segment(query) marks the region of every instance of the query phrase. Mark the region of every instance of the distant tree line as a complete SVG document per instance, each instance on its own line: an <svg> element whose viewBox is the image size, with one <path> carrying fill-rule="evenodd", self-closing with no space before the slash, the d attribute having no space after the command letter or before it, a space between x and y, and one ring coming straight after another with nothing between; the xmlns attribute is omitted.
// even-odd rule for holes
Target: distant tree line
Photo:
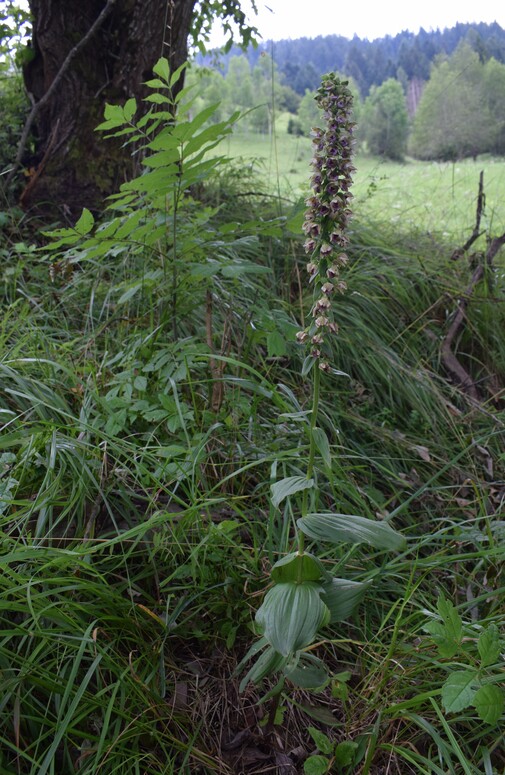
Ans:
<svg viewBox="0 0 505 775"><path fill-rule="evenodd" d="M237 47L232 47L228 53L219 58L221 71L226 73L230 60L239 55L245 56L252 70L266 51L273 58L285 84L303 97L306 89L315 90L319 85L321 74L334 70L353 77L363 100L374 86L379 86L389 78L411 81L416 78L426 81L429 77L431 64L440 55L450 56L462 41L467 41L482 61L492 58L505 64L505 31L498 23L458 24L449 29L430 31L421 30L416 34L408 31L370 41L356 36L350 39L335 34L294 40L266 41L256 47L250 46L245 54ZM196 58L199 65L211 64L212 56Z"/></svg>
<svg viewBox="0 0 505 775"><path fill-rule="evenodd" d="M498 24L458 25L452 29L427 33L423 29L417 36L407 33L370 42L329 36L311 41L319 66L326 70L337 70L348 80L355 99L355 119L358 125L356 136L363 148L373 154L401 160L408 154L420 159L453 160L485 153L505 155L505 33ZM234 110L251 111L244 119L243 127L262 132L269 131L277 113L289 113L288 132L305 136L318 120L311 78L315 64L309 60L304 69L310 80L300 92L302 82L292 77L298 66L297 59L306 49L307 38L296 41L281 41L275 44L275 60L262 48L239 55L228 55L218 68L197 68L198 78L204 79L200 100L204 102L220 102L222 115ZM293 51L292 62L284 62L279 52ZM373 82L364 81L364 73L375 73ZM335 44L333 61L331 57L331 44Z"/></svg>

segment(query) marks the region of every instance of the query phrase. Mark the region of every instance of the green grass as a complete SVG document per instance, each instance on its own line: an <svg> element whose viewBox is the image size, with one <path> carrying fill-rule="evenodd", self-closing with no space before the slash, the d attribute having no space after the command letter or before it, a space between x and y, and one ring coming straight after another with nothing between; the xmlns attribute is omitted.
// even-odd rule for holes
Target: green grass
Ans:
<svg viewBox="0 0 505 775"><path fill-rule="evenodd" d="M304 287L304 257L299 232L303 209L298 201L310 153L307 141L287 137L272 151L269 139L232 137L227 150L236 156L248 147L273 154L256 176L241 166L222 173L200 192L204 201L181 212L182 261L178 262L177 337L173 333L170 255L159 249L112 251L88 259L84 254L54 256L26 249L15 216L4 233L0 329L0 775L63 775L274 772L287 754L298 773L314 747L306 727L315 724L335 742L356 742L357 761L344 775L388 772L501 775L505 766L501 720L486 724L471 704L451 713L443 708L443 687L450 674L479 665L477 643L483 629L495 624L504 638L503 520L505 351L502 275L478 286L455 351L478 384L481 400L475 404L451 381L440 362L439 345L470 274L465 261L455 262L427 234L449 238L473 225L475 164L455 165L453 202L452 167L409 163L399 166L358 158L358 214L353 225L347 293L338 300L333 364L348 376L323 376L320 423L329 441L330 463L318 460L317 508L390 521L408 540L399 554L347 545L315 546L328 572L354 580L372 582L362 605L349 621L325 629L313 650L330 665L331 681L320 693L284 688L272 736L265 727L271 707L263 698L271 683L240 692L234 670L254 639L253 617L262 602L272 563L290 549L300 504L293 497L274 509L269 486L284 477L304 476L310 441L304 427L311 397L294 334L311 306ZM441 618L436 603L442 591L461 617L462 636L452 657L442 654L426 625ZM501 654L484 674L495 686L504 685ZM277 167L293 176L276 199ZM492 161L487 162L489 208L500 204L491 187ZM431 208L420 196L439 179ZM289 226L269 223L281 210Z"/></svg>
<svg viewBox="0 0 505 775"><path fill-rule="evenodd" d="M353 188L356 210L362 219L381 224L401 233L432 236L435 240L460 245L466 241L474 229L480 170L484 170L484 182L487 205L480 228L497 236L505 232L505 205L502 192L505 186L505 172L502 159L485 157L451 163L423 162L407 159L404 164L358 154L355 160L357 171ZM264 160L259 168L263 181L269 190L289 196L306 196L308 189L309 165L312 154L310 139L288 135L282 126L273 137L237 131L226 142L223 147L232 158L259 159ZM483 247L483 239L477 245Z"/></svg>

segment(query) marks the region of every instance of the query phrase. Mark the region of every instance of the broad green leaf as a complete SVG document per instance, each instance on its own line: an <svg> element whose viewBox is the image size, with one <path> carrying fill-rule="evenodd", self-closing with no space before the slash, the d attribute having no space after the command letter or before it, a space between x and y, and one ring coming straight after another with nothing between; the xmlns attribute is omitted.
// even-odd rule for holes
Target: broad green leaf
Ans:
<svg viewBox="0 0 505 775"><path fill-rule="evenodd" d="M325 575L325 571L324 567L319 559L313 555L309 553L300 554L296 552L287 555L275 563L272 569L271 574L273 580L278 583L285 582L319 581Z"/></svg>
<svg viewBox="0 0 505 775"><path fill-rule="evenodd" d="M472 704L478 688L478 680L477 673L472 670L464 670L451 673L445 682L442 688L442 703L446 712L453 713L462 710Z"/></svg>
<svg viewBox="0 0 505 775"><path fill-rule="evenodd" d="M116 126L121 126L124 122L124 115L123 110L121 106L112 104L106 103L104 110L104 117L108 123L112 123Z"/></svg>
<svg viewBox="0 0 505 775"><path fill-rule="evenodd" d="M309 537L317 540L338 543L345 541L356 543L366 543L376 548L392 550L401 550L405 545L405 539L385 522L377 522L362 516L327 513L313 513L297 520L298 527Z"/></svg>
<svg viewBox="0 0 505 775"><path fill-rule="evenodd" d="M168 84L170 77L169 66L168 59L162 56L156 63L153 68L153 72L161 78L164 82Z"/></svg>
<svg viewBox="0 0 505 775"><path fill-rule="evenodd" d="M167 88L167 83L159 79L155 78L156 79L151 79L145 82L145 85L153 89L158 89Z"/></svg>
<svg viewBox="0 0 505 775"><path fill-rule="evenodd" d="M426 631L429 632L437 646L441 656L445 658L451 658L457 653L461 645L463 634L462 620L454 605L441 594L437 602L437 609L439 614L442 619L442 623L436 621L428 623L425 627Z"/></svg>
<svg viewBox="0 0 505 775"><path fill-rule="evenodd" d="M330 755L333 751L334 745L327 735L312 726L308 726L307 730L318 749L322 754Z"/></svg>
<svg viewBox="0 0 505 775"><path fill-rule="evenodd" d="M322 584L323 592L322 599L330 611L330 623L347 620L361 602L371 582L356 582L338 578L335 578L330 581Z"/></svg>
<svg viewBox="0 0 505 775"><path fill-rule="evenodd" d="M135 377L134 382L133 384L135 389L141 392L145 391L147 387L147 378L144 376L139 375Z"/></svg>
<svg viewBox="0 0 505 775"><path fill-rule="evenodd" d="M497 626L493 623L481 632L478 642L478 649L481 660L481 666L484 667L491 665L498 661L501 651L500 635Z"/></svg>
<svg viewBox="0 0 505 775"><path fill-rule="evenodd" d="M273 506L277 508L285 498L296 493L314 487L314 481L315 480L300 476L294 476L285 478L271 485L272 501Z"/></svg>
<svg viewBox="0 0 505 775"><path fill-rule="evenodd" d="M474 697L472 704L476 709L479 716L485 723L496 724L500 719L503 713L505 705L505 695L502 689L498 686L491 684L485 684L479 688Z"/></svg>
<svg viewBox="0 0 505 775"><path fill-rule="evenodd" d="M304 775L325 775L325 773L328 773L330 764L329 760L323 755L314 755L307 758L304 763Z"/></svg>
<svg viewBox="0 0 505 775"><path fill-rule="evenodd" d="M312 430L312 432L315 444L322 458L325 465L329 468L331 468L331 455L329 442L326 434L324 430L320 428L316 427Z"/></svg>
<svg viewBox="0 0 505 775"><path fill-rule="evenodd" d="M321 586L313 582L305 582L301 584L288 582L274 585L267 594L262 605L256 615L256 620L267 640L276 651L285 656L305 647L312 643L319 628L327 623L329 615L328 609L321 599Z"/></svg>
<svg viewBox="0 0 505 775"><path fill-rule="evenodd" d="M123 108L124 117L127 122L130 122L136 112L137 106L136 100L133 98L129 98L126 102Z"/></svg>
<svg viewBox="0 0 505 775"><path fill-rule="evenodd" d="M329 680L328 672L323 662L319 659L311 654L302 653L297 661L293 665L288 663L284 669L284 676L299 688L306 689L318 689L324 686Z"/></svg>
<svg viewBox="0 0 505 775"><path fill-rule="evenodd" d="M187 66L187 62L185 62L175 70L170 77L169 82L170 88L177 84L183 72ZM153 68L154 72L159 75L159 72ZM168 62L167 65L168 67Z"/></svg>
<svg viewBox="0 0 505 775"><path fill-rule="evenodd" d="M144 98L144 101L156 104L165 104L170 101L166 99L168 98L167 97L162 95L162 94L156 92L154 93L149 95Z"/></svg>
<svg viewBox="0 0 505 775"><path fill-rule="evenodd" d="M285 355L287 351L286 343L285 339L280 332L276 330L268 333L267 338L267 345L268 357L272 358L277 357L281 357Z"/></svg>
<svg viewBox="0 0 505 775"><path fill-rule="evenodd" d="M94 223L94 218L91 212L86 208L84 208L80 217L75 225L75 229L80 236L84 235L90 232L93 227Z"/></svg>
<svg viewBox="0 0 505 775"><path fill-rule="evenodd" d="M334 752L335 762L339 768L350 766L354 764L356 752L358 748L358 743L351 741L343 741L337 745Z"/></svg>

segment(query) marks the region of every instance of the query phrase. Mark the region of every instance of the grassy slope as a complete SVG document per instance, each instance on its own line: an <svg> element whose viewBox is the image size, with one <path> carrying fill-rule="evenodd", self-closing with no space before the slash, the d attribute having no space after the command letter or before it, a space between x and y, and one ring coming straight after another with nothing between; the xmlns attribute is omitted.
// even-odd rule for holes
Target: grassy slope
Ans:
<svg viewBox="0 0 505 775"><path fill-rule="evenodd" d="M263 264L267 274L215 279L214 343L227 357L222 398L212 388L218 378L208 367L204 282L196 274L183 294L178 342L163 322L167 293L162 282L147 283L134 297L124 293L140 271L157 271L156 259L131 256L53 268L53 281L48 274L49 257L24 255L14 226L5 243L0 410L3 500L1 507L2 553L0 663L1 677L0 773L273 773L288 753L300 746L297 769L315 748L305 729L309 723L324 729L333 740L357 742L360 762L349 772L500 773L505 765L499 722L483 723L471 707L443 714L440 690L449 673L478 664L478 634L492 623L503 629L503 406L493 397L505 380L503 329L502 281L479 291L457 353L479 381L483 403L477 407L446 380L436 344L469 274L465 264L450 261L447 253L396 245L398 234L382 236L362 215L354 227L348 294L340 300L334 363L351 377L329 377L323 384L323 424L331 443L332 467L320 480L320 506L392 521L408 538L408 550L399 555L342 546L323 555L328 569L348 578L374 580L364 605L349 623L327 630L317 650L337 673L349 672L320 693L286 692L275 737L261 737L265 709L252 686L240 697L231 671L251 641L251 623L273 559L288 548L294 505L275 511L269 501L269 482L303 472L308 446L295 412L307 409L307 384L300 378L301 356L292 340L301 311L303 258L296 233L239 242L229 258ZM441 655L424 627L436 617L440 591L456 605L463 621L464 639L451 656ZM231 175L216 194L233 221L260 207L251 197L241 198ZM279 167L296 165L303 180L302 141L289 138L276 146ZM363 205L386 221L383 180ZM249 191L259 186L242 172L238 176ZM499 683L502 662L485 673ZM432 220L438 209L416 204Z"/></svg>

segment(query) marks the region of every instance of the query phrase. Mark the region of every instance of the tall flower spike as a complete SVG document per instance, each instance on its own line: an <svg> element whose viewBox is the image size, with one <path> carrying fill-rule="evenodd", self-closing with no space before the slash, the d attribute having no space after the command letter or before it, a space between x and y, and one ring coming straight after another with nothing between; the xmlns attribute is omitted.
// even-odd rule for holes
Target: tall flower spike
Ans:
<svg viewBox="0 0 505 775"><path fill-rule="evenodd" d="M350 203L352 196L349 191L355 169L351 162L354 124L351 118L353 98L346 81L341 81L334 72L324 76L315 98L326 122L326 128L314 128L311 133L313 140L313 151L311 183L314 192L306 201L307 208L303 228L307 238L303 246L310 259L306 266L310 281L315 284L316 300L311 310L312 320L304 331L297 333L297 340L301 343L323 344L325 332L336 333L338 329L332 318L331 299L335 291L343 293L347 287L340 275L348 260L347 255L341 251L350 243L345 231L351 216ZM312 347L311 356L319 360L319 366L324 372L329 370L328 362L319 347Z"/></svg>

